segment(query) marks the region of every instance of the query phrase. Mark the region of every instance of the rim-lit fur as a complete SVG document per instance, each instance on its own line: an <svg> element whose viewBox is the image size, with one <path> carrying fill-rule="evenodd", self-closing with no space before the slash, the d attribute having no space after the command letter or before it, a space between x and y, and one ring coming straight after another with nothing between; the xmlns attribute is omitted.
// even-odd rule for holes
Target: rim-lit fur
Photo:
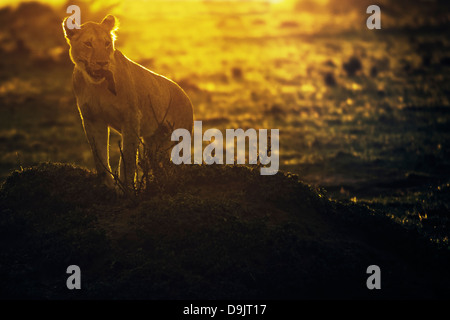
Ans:
<svg viewBox="0 0 450 320"><path fill-rule="evenodd" d="M147 146L161 145L161 138L157 130L163 118L168 127L175 129L184 128L191 131L193 123L193 111L191 103L185 92L174 82L141 66L124 56L120 51L115 48L115 32L118 27L117 19L111 15L107 15L101 23L89 22L81 25L79 29L68 29L65 18L63 25L64 34L70 47L70 56L74 64L73 87L85 132L93 153L97 171L104 179L105 183L110 186L114 186L109 163L109 129L113 128L122 135L122 151L123 155L120 166L119 175L122 182L132 187L136 173L136 155L140 140L144 141ZM166 146L171 144L169 135L169 141L162 141Z"/></svg>

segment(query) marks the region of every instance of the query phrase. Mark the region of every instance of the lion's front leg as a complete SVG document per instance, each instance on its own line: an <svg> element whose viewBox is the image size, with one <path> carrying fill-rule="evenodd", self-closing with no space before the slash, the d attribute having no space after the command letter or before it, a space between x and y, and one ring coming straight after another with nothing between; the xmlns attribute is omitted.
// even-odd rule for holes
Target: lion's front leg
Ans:
<svg viewBox="0 0 450 320"><path fill-rule="evenodd" d="M109 127L102 122L98 121L83 120L83 124L85 131L86 136L90 145L92 151L97 172L107 186L113 188L114 186L114 180L111 174L111 170L109 162Z"/></svg>
<svg viewBox="0 0 450 320"><path fill-rule="evenodd" d="M135 185L135 181L137 168L137 152L139 144L139 131L137 126L127 125L122 128L122 153L119 166L120 166L119 176L121 181L129 188L133 189Z"/></svg>

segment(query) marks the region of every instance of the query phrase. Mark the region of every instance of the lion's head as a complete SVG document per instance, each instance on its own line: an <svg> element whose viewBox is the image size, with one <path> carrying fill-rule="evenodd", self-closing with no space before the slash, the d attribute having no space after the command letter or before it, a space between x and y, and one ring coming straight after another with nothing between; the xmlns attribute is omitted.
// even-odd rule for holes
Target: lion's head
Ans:
<svg viewBox="0 0 450 320"><path fill-rule="evenodd" d="M73 62L85 75L90 82L95 83L100 83L104 80L112 77L111 66L113 62L114 50L115 32L118 28L118 24L116 18L111 15L107 15L101 23L89 22L81 25L79 29L69 29L66 22L68 18L64 18L63 25L64 34L70 46L70 57Z"/></svg>

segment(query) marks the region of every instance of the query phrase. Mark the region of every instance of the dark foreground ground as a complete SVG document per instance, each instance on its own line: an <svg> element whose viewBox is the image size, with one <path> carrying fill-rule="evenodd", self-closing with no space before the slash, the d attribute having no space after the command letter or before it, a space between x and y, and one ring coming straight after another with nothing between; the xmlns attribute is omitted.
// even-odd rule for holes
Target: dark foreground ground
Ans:
<svg viewBox="0 0 450 320"><path fill-rule="evenodd" d="M0 298L5 299L254 299L353 299L450 298L450 250L426 239L426 235L419 230L399 224L382 213L352 202L344 203L329 200L327 196L299 181L297 176L280 173L274 176L261 176L258 170L236 166L192 166L175 169L176 181L163 192L155 191L132 200L121 199L100 185L92 173L79 167L49 163L11 173L0 191ZM82 273L82 290L67 290L66 285L66 268L71 264L79 265ZM381 269L381 290L367 290L368 265L378 265Z"/></svg>

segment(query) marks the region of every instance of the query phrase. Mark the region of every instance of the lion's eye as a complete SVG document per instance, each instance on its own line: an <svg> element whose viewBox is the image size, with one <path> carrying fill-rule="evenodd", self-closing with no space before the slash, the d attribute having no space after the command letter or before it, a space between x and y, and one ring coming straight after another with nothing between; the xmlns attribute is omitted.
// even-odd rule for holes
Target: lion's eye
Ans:
<svg viewBox="0 0 450 320"><path fill-rule="evenodd" d="M90 41L86 41L85 43L84 41L84 45L86 45L88 47L92 47L92 43Z"/></svg>
<svg viewBox="0 0 450 320"><path fill-rule="evenodd" d="M105 43L106 47L108 47L112 44L111 43L110 41L106 41Z"/></svg>

